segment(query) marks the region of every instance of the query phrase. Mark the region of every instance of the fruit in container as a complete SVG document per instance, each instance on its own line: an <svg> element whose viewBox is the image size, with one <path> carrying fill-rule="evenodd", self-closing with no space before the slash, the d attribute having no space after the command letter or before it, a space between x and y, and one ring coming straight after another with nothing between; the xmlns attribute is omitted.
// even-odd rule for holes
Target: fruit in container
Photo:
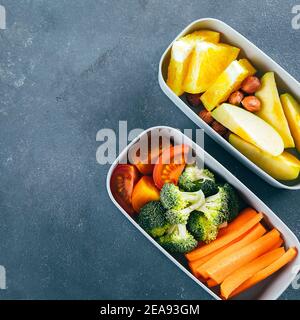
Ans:
<svg viewBox="0 0 300 320"><path fill-rule="evenodd" d="M285 151L278 156L273 156L268 153L249 143L244 140L238 136L234 134L230 134L229 138L229 142L244 155L255 164L274 178L280 180L293 180L297 178L299 174L300 168L300 161L296 157L289 153Z"/></svg>
<svg viewBox="0 0 300 320"><path fill-rule="evenodd" d="M230 96L228 100L228 101L230 104L239 106L244 98L244 96L243 92L242 92L238 90L238 91L233 92Z"/></svg>
<svg viewBox="0 0 300 320"><path fill-rule="evenodd" d="M284 111L286 117L297 149L299 153L300 151L300 105L291 94L284 94L280 96L281 101Z"/></svg>
<svg viewBox="0 0 300 320"><path fill-rule="evenodd" d="M183 83L183 90L189 93L201 93L206 91L217 79L222 72L227 68L230 63L236 59L240 51L240 49L229 45L220 43L216 44L210 42L204 41L196 41L195 47L191 54L188 68L186 76Z"/></svg>
<svg viewBox="0 0 300 320"><path fill-rule="evenodd" d="M261 86L260 90L256 92L256 97L260 99L261 103L261 109L256 114L261 118L270 124L279 133L283 140L285 148L291 148L295 147L294 141L289 128L287 120L285 116L279 96L276 83L275 78L274 72L267 72L261 79Z"/></svg>
<svg viewBox="0 0 300 320"><path fill-rule="evenodd" d="M201 100L204 105L206 109L210 111L223 102L225 102L230 97L231 93L237 90L241 85L244 79L250 75L255 74L256 70L250 63L247 59L241 59L238 61L236 60L231 63L201 97Z"/></svg>
<svg viewBox="0 0 300 320"><path fill-rule="evenodd" d="M190 59L190 55L193 49L193 44L190 42L182 39L178 39L180 40L175 41L172 47L171 52L171 57L168 69L168 73L167 84L174 93L178 96L182 95L184 92L182 85L187 72Z"/></svg>
<svg viewBox="0 0 300 320"><path fill-rule="evenodd" d="M284 148L283 141L281 137L273 127L263 120L254 114L239 107L225 103L224 103L212 111L213 118L219 122L228 129L239 136L243 139L255 145L266 152L274 156L278 156L283 152Z"/></svg>
<svg viewBox="0 0 300 320"><path fill-rule="evenodd" d="M190 59L190 55L197 41L206 41L214 43L218 43L220 38L220 33L208 30L199 30L201 31L196 31L175 41L172 47L171 52L171 57L168 69L168 73L167 84L176 95L179 96L183 94L182 84L187 72L188 67Z"/></svg>

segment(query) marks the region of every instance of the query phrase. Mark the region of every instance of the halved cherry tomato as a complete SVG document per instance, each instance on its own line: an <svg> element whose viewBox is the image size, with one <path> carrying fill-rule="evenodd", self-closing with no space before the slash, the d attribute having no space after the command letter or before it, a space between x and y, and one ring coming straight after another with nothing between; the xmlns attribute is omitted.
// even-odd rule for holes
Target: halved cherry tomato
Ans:
<svg viewBox="0 0 300 320"><path fill-rule="evenodd" d="M153 175L153 179L156 186L161 189L165 183L172 183L177 185L179 178L185 167L185 155L187 155L189 151L189 146L185 145L177 145L169 148L163 151L156 164L154 168Z"/></svg>
<svg viewBox="0 0 300 320"><path fill-rule="evenodd" d="M137 182L139 178L139 174L137 170L134 165L124 164L120 164L116 166L116 167L111 176L110 185L111 191L115 199L120 205L128 214L133 215L135 211L132 206L132 194L134 187Z"/></svg>
<svg viewBox="0 0 300 320"><path fill-rule="evenodd" d="M137 183L134 188L132 195L132 206L136 212L139 212L142 207L147 203L151 201L159 200L160 196L160 192L155 185L153 180L152 177L148 176L143 176Z"/></svg>
<svg viewBox="0 0 300 320"><path fill-rule="evenodd" d="M148 149L148 150L147 154L143 155L141 155L141 151L139 148L133 158L133 162L139 171L144 175L152 175L154 168L156 162L162 151L162 141L160 140L157 146L153 146L151 143L151 135L148 135L147 143Z"/></svg>

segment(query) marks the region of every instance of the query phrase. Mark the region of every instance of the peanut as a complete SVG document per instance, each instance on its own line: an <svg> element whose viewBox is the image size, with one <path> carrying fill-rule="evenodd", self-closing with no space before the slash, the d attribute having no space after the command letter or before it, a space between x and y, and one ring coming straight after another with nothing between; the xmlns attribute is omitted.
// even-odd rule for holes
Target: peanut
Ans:
<svg viewBox="0 0 300 320"><path fill-rule="evenodd" d="M222 136L225 136L226 135L228 131L226 127L225 127L220 123L216 121L214 121L211 125L211 126L216 132Z"/></svg>
<svg viewBox="0 0 300 320"><path fill-rule="evenodd" d="M257 112L259 111L261 107L261 103L259 99L257 97L253 96L247 96L242 100L242 104L245 109L251 112Z"/></svg>
<svg viewBox="0 0 300 320"><path fill-rule="evenodd" d="M233 93L232 93L229 98L229 103L233 105L238 105L236 106L240 105L240 104L244 97L244 95L241 91L237 91Z"/></svg>
<svg viewBox="0 0 300 320"><path fill-rule="evenodd" d="M196 107L200 106L201 103L200 98L201 94L194 94L186 93L186 97L187 101L192 107Z"/></svg>
<svg viewBox="0 0 300 320"><path fill-rule="evenodd" d="M241 88L245 93L252 94L256 92L261 86L261 81L255 76L248 76L243 82L241 86Z"/></svg>
<svg viewBox="0 0 300 320"><path fill-rule="evenodd" d="M199 112L199 117L205 122L209 125L213 123L214 121L214 120L210 112L204 109Z"/></svg>

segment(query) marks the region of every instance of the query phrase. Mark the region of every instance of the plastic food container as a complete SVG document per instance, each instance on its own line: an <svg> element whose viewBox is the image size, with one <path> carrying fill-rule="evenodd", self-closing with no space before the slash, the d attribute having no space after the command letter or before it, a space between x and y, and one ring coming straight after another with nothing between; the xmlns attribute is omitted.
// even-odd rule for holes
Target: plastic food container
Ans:
<svg viewBox="0 0 300 320"><path fill-rule="evenodd" d="M243 293L234 299L269 300L273 300L278 298L290 284L300 269L300 244L298 240L291 230L277 217L275 213L242 183L216 160L190 139L178 130L168 127L154 127L145 131L130 143L121 153L111 166L107 176L107 191L112 201L116 206L135 227L147 238L168 258L182 270L187 275L216 299L220 300L217 294L202 283L189 271L185 257L182 255L171 255L164 249L135 222L116 201L113 196L110 189L110 181L112 173L116 166L122 159L126 159L129 149L142 137L150 133L159 135L167 138L172 137L174 144L185 143L191 147L199 159L204 160L204 164L222 179L230 183L237 191L243 200L250 206L264 213L264 222L270 227L276 227L280 232L287 248L292 247L296 247L299 253L297 257L290 263L282 269L261 283Z"/></svg>
<svg viewBox="0 0 300 320"><path fill-rule="evenodd" d="M232 28L220 20L209 18L205 18L193 22L184 29L174 40L174 41L183 36L199 29L208 29L222 33L221 41L235 46L241 48L241 52L239 57L244 58L245 57L249 59L257 69L259 74L263 72L272 71L276 72L276 79L278 88L280 92L288 92L294 95L296 99L300 100L300 83L268 56L243 36ZM295 190L300 189L300 177L292 182L284 182L278 181L261 169L236 149L232 145L219 135L196 114L197 110L189 106L183 97L177 97L166 84L167 73L170 57L172 42L163 54L160 61L159 68L159 73L158 77L160 86L163 91L174 103L178 108L182 111L194 122L201 128L203 128L207 134L250 169L271 185L280 188Z"/></svg>

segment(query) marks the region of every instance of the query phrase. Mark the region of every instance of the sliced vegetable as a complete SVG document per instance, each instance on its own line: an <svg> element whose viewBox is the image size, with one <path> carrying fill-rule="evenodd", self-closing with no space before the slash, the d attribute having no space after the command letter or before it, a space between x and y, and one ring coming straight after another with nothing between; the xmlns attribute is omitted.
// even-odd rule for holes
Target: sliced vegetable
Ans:
<svg viewBox="0 0 300 320"><path fill-rule="evenodd" d="M244 282L255 274L268 266L276 260L280 258L285 252L284 248L282 247L273 250L259 257L232 273L222 282L221 287L221 296L227 299L233 291L237 288Z"/></svg>
<svg viewBox="0 0 300 320"><path fill-rule="evenodd" d="M240 293L253 286L259 282L265 279L274 273L293 260L297 255L297 249L295 248L290 248L278 259L268 266L254 275L243 283L235 290L234 290L230 296L230 298Z"/></svg>
<svg viewBox="0 0 300 320"><path fill-rule="evenodd" d="M139 176L137 169L133 165L125 164L118 164L114 170L111 177L110 184L111 191L115 199L124 210L130 215L134 214L134 210L132 206L132 195L133 189L138 180Z"/></svg>
<svg viewBox="0 0 300 320"><path fill-rule="evenodd" d="M193 261L203 257L223 247L247 232L260 221L263 217L262 213L258 213L253 209L247 209L244 214L243 212L231 223L230 223L226 229L228 228L228 233L226 233L221 237L210 243L206 245L196 249L186 255L186 256L189 261ZM239 222L235 222L236 219Z"/></svg>
<svg viewBox="0 0 300 320"><path fill-rule="evenodd" d="M258 239L266 233L266 229L259 223L256 225L246 234L238 241L224 249L219 253L215 255L208 261L198 268L196 272L200 275L205 278L208 278L207 270L212 266L219 263L223 257L224 257L234 252L235 252L249 244Z"/></svg>
<svg viewBox="0 0 300 320"><path fill-rule="evenodd" d="M139 212L142 207L147 203L151 201L159 200L160 196L158 195L160 194L153 181L152 177L147 176L143 176L138 182L135 186L132 195L132 206L136 212Z"/></svg>
<svg viewBox="0 0 300 320"><path fill-rule="evenodd" d="M164 150L155 165L153 172L153 179L157 188L161 189L165 183L172 183L176 185L178 184L178 180L185 167L186 161L186 157L190 149L188 145L177 145L171 147Z"/></svg>
<svg viewBox="0 0 300 320"><path fill-rule="evenodd" d="M216 264L212 265L206 270L209 277L216 281L216 282L221 283L226 277L239 268L263 254L270 250L278 241L280 237L280 233L275 229L274 229L265 235L244 247L238 250L227 255L220 260Z"/></svg>

